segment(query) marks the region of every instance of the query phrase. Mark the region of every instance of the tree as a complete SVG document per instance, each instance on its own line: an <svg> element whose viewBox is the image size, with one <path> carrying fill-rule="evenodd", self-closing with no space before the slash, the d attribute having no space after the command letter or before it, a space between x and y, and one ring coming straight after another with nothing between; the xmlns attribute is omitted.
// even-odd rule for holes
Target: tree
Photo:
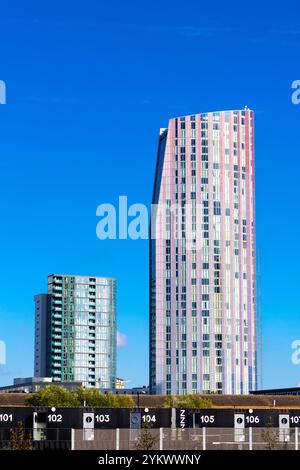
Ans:
<svg viewBox="0 0 300 470"><path fill-rule="evenodd" d="M38 391L29 395L26 399L26 404L30 406L39 406L84 407L82 406L91 407L116 408L122 407L123 408L135 408L135 403L131 395L118 395L111 393L104 394L96 389L87 389L83 387L79 388L75 391L71 392L63 387L56 385L51 385Z"/></svg>
<svg viewBox="0 0 300 470"><path fill-rule="evenodd" d="M135 403L132 397L128 395L120 395L114 394L110 392L105 394L101 393L96 389L88 389L80 388L73 393L79 406L99 407L112 408L120 408L118 407L127 408L135 408Z"/></svg>
<svg viewBox="0 0 300 470"><path fill-rule="evenodd" d="M118 407L127 408L135 408L136 406L136 404L132 396L131 395L127 395L123 394L121 395L117 395L118 399Z"/></svg>
<svg viewBox="0 0 300 470"><path fill-rule="evenodd" d="M74 398L78 406L97 407L102 405L100 405L102 398L102 397L100 393L97 389L87 389L83 387L79 387L73 394Z"/></svg>
<svg viewBox="0 0 300 470"><path fill-rule="evenodd" d="M26 399L26 404L30 406L60 406L67 407L78 406L78 403L76 401L76 397L69 391L63 387L56 385L51 385L44 388L39 390L39 391L29 395Z"/></svg>
<svg viewBox="0 0 300 470"><path fill-rule="evenodd" d="M142 428L141 427L140 434L135 445L137 451L138 450L150 450L154 447L158 440L158 438L152 434L150 430L148 424L147 426L146 422Z"/></svg>
<svg viewBox="0 0 300 470"><path fill-rule="evenodd" d="M273 422L272 417L269 417L269 419L267 423L266 422L266 427L262 430L261 435L262 439L266 444L266 449L269 450L274 450L276 447L278 443L278 436L276 432L272 430Z"/></svg>
<svg viewBox="0 0 300 470"><path fill-rule="evenodd" d="M22 421L18 422L16 427L10 430L11 437L10 441L11 443L11 447L9 447L13 450L33 450L33 445L32 438L31 434L26 434Z"/></svg>

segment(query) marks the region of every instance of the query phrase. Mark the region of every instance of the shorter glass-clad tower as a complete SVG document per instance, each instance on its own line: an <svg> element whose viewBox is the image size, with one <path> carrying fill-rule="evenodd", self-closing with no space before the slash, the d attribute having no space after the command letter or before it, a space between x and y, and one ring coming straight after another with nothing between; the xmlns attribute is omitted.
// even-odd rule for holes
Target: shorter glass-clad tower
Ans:
<svg viewBox="0 0 300 470"><path fill-rule="evenodd" d="M35 295L35 354L34 373L35 377L47 376L52 377L54 381L81 381L85 387L108 388L115 388L116 368L116 280L112 278L58 274L48 276L48 294Z"/></svg>

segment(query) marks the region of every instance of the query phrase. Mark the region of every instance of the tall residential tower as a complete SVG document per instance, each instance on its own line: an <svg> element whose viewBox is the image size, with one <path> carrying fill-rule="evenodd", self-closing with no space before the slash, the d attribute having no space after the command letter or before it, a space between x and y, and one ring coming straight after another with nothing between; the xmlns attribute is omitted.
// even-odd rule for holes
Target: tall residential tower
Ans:
<svg viewBox="0 0 300 470"><path fill-rule="evenodd" d="M234 394L245 393L256 388L257 363L256 330L255 218L254 207L254 113L247 108L243 110L206 113L171 119L167 129L161 130L156 168L153 203L158 206L151 222L152 237L150 243L150 384L152 392L164 394L206 393L210 392Z"/></svg>
<svg viewBox="0 0 300 470"><path fill-rule="evenodd" d="M35 377L52 377L54 381L81 381L86 387L109 388L115 388L116 368L116 281L112 278L58 274L54 274L48 277L48 294L35 295L35 356L34 373Z"/></svg>

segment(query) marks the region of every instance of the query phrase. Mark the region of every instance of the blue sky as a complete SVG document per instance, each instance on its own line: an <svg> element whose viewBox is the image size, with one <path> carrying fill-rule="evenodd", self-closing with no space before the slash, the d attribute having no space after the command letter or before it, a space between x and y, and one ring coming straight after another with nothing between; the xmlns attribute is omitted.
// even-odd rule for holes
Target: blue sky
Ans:
<svg viewBox="0 0 300 470"><path fill-rule="evenodd" d="M0 367L0 385L10 383L14 377L33 375L33 295L45 291L48 273L60 272L115 276L118 280L118 329L127 336L127 345L118 350L118 374L126 378L129 386L148 383L148 241L101 241L96 238L96 207L103 202L117 203L118 195L127 195L129 203L149 203L151 198L158 132L173 116L216 110L242 108L247 105L256 111L256 159L257 245L261 260L261 278L264 354L264 387L292 386L300 382L300 367L291 363L291 342L300 337L299 254L299 202L300 107L291 103L291 83L300 78L299 61L300 35L299 4L290 1L288 7L251 2L248 10L242 2L158 1L41 1L12 2L1 5L0 28L1 53L0 78L7 84L7 104L0 107L0 338L7 343L7 364Z"/></svg>

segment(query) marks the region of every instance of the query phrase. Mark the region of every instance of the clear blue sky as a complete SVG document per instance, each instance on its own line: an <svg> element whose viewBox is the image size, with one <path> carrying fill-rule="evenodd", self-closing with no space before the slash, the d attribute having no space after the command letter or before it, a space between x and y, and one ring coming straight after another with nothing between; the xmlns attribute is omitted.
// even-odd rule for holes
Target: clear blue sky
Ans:
<svg viewBox="0 0 300 470"><path fill-rule="evenodd" d="M127 336L127 346L118 350L118 374L130 381L128 385L148 383L148 241L101 241L96 238L96 206L103 202L117 202L118 195L128 195L129 202L149 203L151 198L158 132L174 116L214 110L242 108L247 105L256 111L257 246L261 257L261 279L264 347L264 387L292 386L300 382L300 367L291 363L291 342L300 337L299 267L300 263L299 234L300 106L291 104L291 82L300 78L299 59L300 42L299 3L280 4L273 2L264 9L264 3L180 1L59 1L12 1L1 4L0 25L0 79L7 83L7 105L0 107L0 339L7 342L7 365L0 367L0 384L10 383L13 377L33 375L33 295L45 291L48 273L59 272L114 276L118 279L118 329Z"/></svg>

